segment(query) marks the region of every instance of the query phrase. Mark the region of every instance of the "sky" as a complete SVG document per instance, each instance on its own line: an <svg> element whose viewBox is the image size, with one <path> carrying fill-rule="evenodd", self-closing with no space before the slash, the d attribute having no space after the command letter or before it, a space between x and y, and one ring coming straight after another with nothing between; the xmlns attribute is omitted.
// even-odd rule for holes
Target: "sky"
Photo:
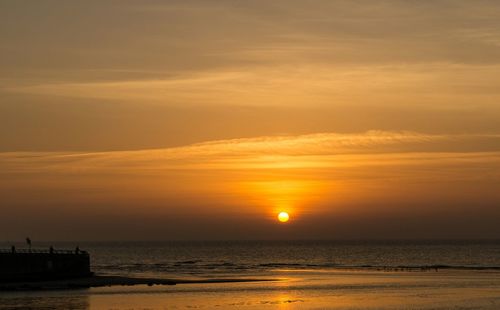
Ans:
<svg viewBox="0 0 500 310"><path fill-rule="evenodd" d="M500 2L494 1L303 0L249 1L226 0L140 1L28 1L0 0L0 240L89 240L322 239L467 239L500 238ZM277 222L278 212L289 212L290 222Z"/></svg>

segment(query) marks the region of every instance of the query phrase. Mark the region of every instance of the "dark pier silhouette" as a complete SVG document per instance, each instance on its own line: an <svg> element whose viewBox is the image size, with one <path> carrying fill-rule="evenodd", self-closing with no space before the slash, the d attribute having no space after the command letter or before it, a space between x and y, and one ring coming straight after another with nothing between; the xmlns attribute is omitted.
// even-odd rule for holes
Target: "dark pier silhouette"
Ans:
<svg viewBox="0 0 500 310"><path fill-rule="evenodd" d="M0 282L27 281L40 281L56 279L72 278L87 277L92 275L90 268L90 258L88 253L77 248L74 250L56 250L52 247L46 250L31 249L16 249L14 246L10 249L0 249Z"/></svg>
<svg viewBox="0 0 500 310"><path fill-rule="evenodd" d="M77 247L73 250L55 250L52 246L45 250L31 249L33 248L18 250L13 245L10 249L0 249L0 291L51 290L78 289L97 287L121 285L168 285L202 283L220 283L266 281L271 281L277 279L246 278L196 279L175 279L130 277L101 275L95 275L90 269L90 257L88 252L81 250Z"/></svg>

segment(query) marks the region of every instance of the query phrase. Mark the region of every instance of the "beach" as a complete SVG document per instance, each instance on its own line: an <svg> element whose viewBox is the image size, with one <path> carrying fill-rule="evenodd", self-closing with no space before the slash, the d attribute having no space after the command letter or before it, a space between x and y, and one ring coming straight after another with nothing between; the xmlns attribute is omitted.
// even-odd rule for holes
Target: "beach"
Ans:
<svg viewBox="0 0 500 310"><path fill-rule="evenodd" d="M278 279L264 278L223 278L215 279L211 278L207 279L200 278L196 279L182 279L178 278L174 279L157 278L137 277L111 276L103 275L93 275L88 277L68 278L57 279L53 280L23 281L6 282L4 281L0 282L0 291L8 292L17 291L37 291L60 290L71 290L89 288L120 286L134 286L145 285L149 286L158 285L197 284L208 283L231 283L252 282L275 281Z"/></svg>
<svg viewBox="0 0 500 310"><path fill-rule="evenodd" d="M494 271L447 270L446 271L406 272L330 270L289 270L281 269L272 272L275 281L216 283L185 283L181 285L157 285L117 286L70 290L7 292L0 293L0 309L203 309L385 309L498 309L500 305L500 272Z"/></svg>

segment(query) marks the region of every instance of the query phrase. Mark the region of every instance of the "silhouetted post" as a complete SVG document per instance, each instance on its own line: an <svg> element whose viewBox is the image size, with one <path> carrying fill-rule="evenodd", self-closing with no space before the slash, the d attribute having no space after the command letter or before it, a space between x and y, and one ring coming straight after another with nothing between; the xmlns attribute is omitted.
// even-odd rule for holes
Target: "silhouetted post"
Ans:
<svg viewBox="0 0 500 310"><path fill-rule="evenodd" d="M75 250L75 254L79 254L80 250L78 245Z"/></svg>
<svg viewBox="0 0 500 310"><path fill-rule="evenodd" d="M54 249L53 246L50 246L49 251L50 254L53 254L54 253Z"/></svg>
<svg viewBox="0 0 500 310"><path fill-rule="evenodd" d="M11 248L12 253L16 253L16 249L14 245L12 245Z"/></svg>

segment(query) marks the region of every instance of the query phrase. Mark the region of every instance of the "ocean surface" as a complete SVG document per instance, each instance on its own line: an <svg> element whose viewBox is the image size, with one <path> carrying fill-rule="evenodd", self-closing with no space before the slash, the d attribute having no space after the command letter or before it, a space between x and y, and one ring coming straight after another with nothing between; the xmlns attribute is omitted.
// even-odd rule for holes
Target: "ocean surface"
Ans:
<svg viewBox="0 0 500 310"><path fill-rule="evenodd" d="M434 309L500 309L500 241L229 241L187 242L166 242L52 243L34 244L38 248L53 246L57 249L72 249L77 245L90 253L93 272L100 274L189 279L230 279L246 278L269 279L274 281L243 283L188 284L172 286L116 287L69 291L33 292L0 292L0 309L186 309L190 308L289 309ZM3 243L3 248L11 244Z"/></svg>
<svg viewBox="0 0 500 310"><path fill-rule="evenodd" d="M80 244L80 247L92 253L92 264L95 271L101 273L165 276L186 276L217 277L231 275L245 275L266 274L277 269L359 269L432 268L438 266L442 267L480 269L487 268L500 268L500 242L490 241L453 241L441 242L419 241L394 241L390 242L360 241L262 241L238 241L212 242L172 242L150 243L118 243Z"/></svg>

